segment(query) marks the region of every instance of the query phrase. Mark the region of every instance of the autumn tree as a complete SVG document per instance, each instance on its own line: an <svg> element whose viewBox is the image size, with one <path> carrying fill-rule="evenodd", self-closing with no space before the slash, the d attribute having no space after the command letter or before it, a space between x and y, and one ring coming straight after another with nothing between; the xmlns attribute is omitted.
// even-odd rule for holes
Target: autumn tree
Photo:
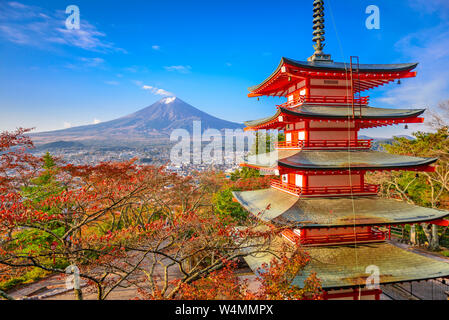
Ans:
<svg viewBox="0 0 449 320"><path fill-rule="evenodd" d="M28 152L34 147L34 146L30 138L25 135L32 129L28 129L20 128L12 132L7 131L0 133L0 191L3 193L10 192L17 192L24 186L28 185L31 178L35 176L42 166L42 160Z"/></svg>
<svg viewBox="0 0 449 320"><path fill-rule="evenodd" d="M76 266L80 271L79 276L89 284L86 290L74 288L77 298L81 299L85 291L94 290L98 299L106 299L117 289L127 287L141 288L152 299L171 299L183 297L183 288L195 285L213 286L214 276L219 278L246 255L259 252L282 255L270 249L270 243L283 230L272 227L260 230L260 222L251 218L243 226L232 220L217 216L211 203L211 190L217 187L212 183L201 182L201 177L183 177L166 171L164 167L140 166L134 161L77 166L57 163L47 154L42 160L29 157L24 150L15 149L17 145L33 145L21 132L4 134L7 142L3 150L11 160L2 163L2 191L0 195L0 233L9 235L0 245L0 265L16 269L33 267L57 274L65 274L65 265ZM37 233L40 240L34 241ZM29 236L24 237L24 230Z"/></svg>

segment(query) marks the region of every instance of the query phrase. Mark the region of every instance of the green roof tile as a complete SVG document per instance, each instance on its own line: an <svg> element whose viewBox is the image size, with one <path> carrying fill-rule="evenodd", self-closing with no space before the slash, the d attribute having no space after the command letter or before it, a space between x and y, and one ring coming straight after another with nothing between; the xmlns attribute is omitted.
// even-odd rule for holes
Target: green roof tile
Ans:
<svg viewBox="0 0 449 320"><path fill-rule="evenodd" d="M302 274L298 275L291 284L301 286L311 271L316 272L317 276L321 281L323 288L341 288L359 286L365 286L367 277L371 274L365 272L368 266L376 266L379 268L380 284L414 281L432 279L441 277L445 277L449 275L449 263L440 261L402 249L387 243L376 243L353 246L338 246L307 248L306 251L310 254L311 262L305 269Z"/></svg>
<svg viewBox="0 0 449 320"><path fill-rule="evenodd" d="M405 169L423 165L429 165L437 161L437 158L428 158L399 155L376 151L369 150L363 151L355 150L351 151L341 150L323 150L319 151L303 150L281 150L261 155L249 157L244 163L251 166L262 167L276 167L276 159L278 159L277 164L283 167L295 169L312 170L346 170L350 168L357 170L398 169Z"/></svg>
<svg viewBox="0 0 449 320"><path fill-rule="evenodd" d="M284 225L313 228L322 227L348 227L356 225L382 225L424 222L443 218L449 216L449 211L421 207L409 204L403 201L381 198L374 196L350 198L346 197L310 198L300 198L278 190L270 188L261 190L251 191L233 192L234 196L244 208L262 220Z"/></svg>
<svg viewBox="0 0 449 320"><path fill-rule="evenodd" d="M384 242L371 244L338 246L310 247L303 248L310 255L310 262L301 273L293 279L292 284L300 287L304 287L304 282L312 271L316 273L321 282L323 289L333 289L365 286L366 280L370 275L367 271L367 266L377 266L379 270L379 278L380 284L425 280L449 276L449 263L441 261L400 248L388 243ZM268 253L244 257L246 262L256 274L264 264L269 265L274 256ZM270 249L276 252L280 246L276 241Z"/></svg>

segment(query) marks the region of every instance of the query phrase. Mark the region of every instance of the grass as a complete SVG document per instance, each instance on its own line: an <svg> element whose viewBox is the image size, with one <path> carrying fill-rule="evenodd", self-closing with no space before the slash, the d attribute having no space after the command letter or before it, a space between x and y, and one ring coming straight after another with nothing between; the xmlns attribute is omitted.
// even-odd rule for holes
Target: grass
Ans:
<svg viewBox="0 0 449 320"><path fill-rule="evenodd" d="M39 268L34 267L26 272L22 275L18 276L14 276L8 279L1 282L0 283L0 290L6 291L11 289L17 286L34 282L35 281L43 278L49 275L51 272L46 271Z"/></svg>
<svg viewBox="0 0 449 320"><path fill-rule="evenodd" d="M439 253L442 255L446 257L449 257L449 250L443 250Z"/></svg>

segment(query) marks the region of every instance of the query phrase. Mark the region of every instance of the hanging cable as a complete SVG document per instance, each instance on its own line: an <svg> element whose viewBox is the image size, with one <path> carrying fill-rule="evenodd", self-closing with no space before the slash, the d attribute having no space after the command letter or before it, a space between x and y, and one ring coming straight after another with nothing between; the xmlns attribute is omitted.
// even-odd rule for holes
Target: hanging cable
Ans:
<svg viewBox="0 0 449 320"><path fill-rule="evenodd" d="M353 191L352 176L352 172L351 165L352 161L351 156L351 147L349 142L348 145L348 160L349 168L348 166L349 178L349 182L351 198L353 214L353 224L354 246L356 270L360 269L359 268L357 247L358 249L357 242L356 221L355 204ZM342 61L345 61L345 57L341 41L338 32L334 17L332 8L330 0L328 0L331 17L333 24L337 40L339 45L340 51L342 57ZM346 62L344 62L345 71L346 89L346 96L349 97L348 78L348 70ZM348 142L351 138L351 117L348 111ZM358 284L359 301L361 297L361 286L362 285ZM353 88L353 84L352 69L351 72L351 88ZM352 120L355 126L355 119ZM350 99L354 99L353 94Z"/></svg>

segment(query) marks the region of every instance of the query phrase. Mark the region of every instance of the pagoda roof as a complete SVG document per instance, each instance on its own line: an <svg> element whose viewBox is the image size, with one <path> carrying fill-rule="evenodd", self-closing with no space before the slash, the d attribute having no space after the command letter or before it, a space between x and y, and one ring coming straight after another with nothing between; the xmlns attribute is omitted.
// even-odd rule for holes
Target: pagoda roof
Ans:
<svg viewBox="0 0 449 320"><path fill-rule="evenodd" d="M276 113L269 117L265 117L260 119L247 121L244 124L248 127L257 127L261 125L267 124L272 121L276 121L281 114L290 115L298 118L298 119L335 119L348 120L348 117L352 117L352 107L330 106L320 105L322 106L304 104L298 107L292 108L278 108ZM365 106L361 106L361 116L357 115L357 120L377 120L400 119L414 118L424 113L426 109L402 109L380 108ZM357 105L357 114L359 109Z"/></svg>
<svg viewBox="0 0 449 320"><path fill-rule="evenodd" d="M348 119L349 116L352 116L352 107L319 106L313 105L304 105L294 108L280 108L283 113L307 118L340 119ZM362 106L361 109L361 116L357 115L357 118L362 119L383 119L406 118L418 116L425 112L426 109L403 109L381 108ZM356 105L356 111L359 111L360 107Z"/></svg>
<svg viewBox="0 0 449 320"><path fill-rule="evenodd" d="M283 57L282 56L281 63L283 64L285 63L290 65L313 70L343 71L346 71L346 69L350 68L350 63L339 62L329 61L300 61ZM387 73L391 72L406 71L416 68L419 63L400 63L398 64L359 64L359 72L382 72Z"/></svg>
<svg viewBox="0 0 449 320"><path fill-rule="evenodd" d="M300 61L283 57L278 66L272 74L260 84L247 88L251 92L248 96L255 96L269 94L266 90L268 86L270 86L277 82L284 75L291 75L304 78L311 77L317 72L325 74L336 73L331 75L336 77L345 78L348 71L351 67L349 63L328 61ZM418 63L402 63L400 64L359 64L358 72L365 75L382 74L381 81L384 84L400 78L409 77L414 77L416 73L408 73L418 65ZM360 79L367 84L367 89L380 85L369 81L374 79ZM274 86L277 90L287 84L282 79L282 84L278 83ZM284 65L289 68L288 72L283 72Z"/></svg>
<svg viewBox="0 0 449 320"><path fill-rule="evenodd" d="M274 151L262 154L256 155L249 155L247 159L244 163L246 166L264 169L270 169L275 170L278 166L278 161L281 159L287 159L299 153L301 150L274 150Z"/></svg>
<svg viewBox="0 0 449 320"><path fill-rule="evenodd" d="M280 159L277 164L283 167L295 169L318 170L332 170L347 169L351 168L361 170L367 170L388 169L392 168L401 169L413 168L419 166L429 165L437 161L439 158L426 158L392 154L384 152L370 150L362 151L329 150L315 151L303 150L296 154L287 158Z"/></svg>
<svg viewBox="0 0 449 320"><path fill-rule="evenodd" d="M441 261L403 249L388 243L375 243L371 244L352 246L339 246L315 248L307 249L312 259L311 263L305 269L303 273L295 278L292 284L302 286L304 282L312 270L316 273L318 278L320 278L323 288L345 288L366 285L366 279L370 274L366 274L366 268L371 265L376 265L379 269L380 284L385 284L403 282L426 280L449 276L449 263Z"/></svg>
<svg viewBox="0 0 449 320"><path fill-rule="evenodd" d="M262 155L255 155L251 156L242 164L250 167L261 168L271 168L282 167L282 168L307 171L320 170L347 170L351 169L358 170L404 170L427 166L437 161L439 158L428 158L399 155L370 150L317 150L278 150Z"/></svg>
<svg viewBox="0 0 449 320"><path fill-rule="evenodd" d="M449 276L449 263L403 249L387 242L369 244L314 247L304 248L310 257L310 263L293 279L292 284L303 288L305 280L314 272L321 283L323 289L335 289L352 288L366 285L366 279L372 274L366 273L366 267L373 265L378 267L380 284L386 284L426 280ZM255 273L263 272L263 265L269 265L275 256L271 253L263 253L246 256L245 260ZM279 249L281 240L277 241L270 249L274 251Z"/></svg>
<svg viewBox="0 0 449 320"><path fill-rule="evenodd" d="M256 127L261 125L266 124L272 121L275 121L281 114L281 110L282 109L278 108L275 114L271 116L266 117L255 120L249 120L244 122L244 125L248 127Z"/></svg>
<svg viewBox="0 0 449 320"><path fill-rule="evenodd" d="M300 228L352 227L355 225L359 226L409 224L436 220L449 216L449 211L440 210L415 206L399 200L381 198L374 196L362 196L350 198L346 197L331 197L301 198L276 189L275 188L251 191L233 192L234 198L248 211L263 221Z"/></svg>

